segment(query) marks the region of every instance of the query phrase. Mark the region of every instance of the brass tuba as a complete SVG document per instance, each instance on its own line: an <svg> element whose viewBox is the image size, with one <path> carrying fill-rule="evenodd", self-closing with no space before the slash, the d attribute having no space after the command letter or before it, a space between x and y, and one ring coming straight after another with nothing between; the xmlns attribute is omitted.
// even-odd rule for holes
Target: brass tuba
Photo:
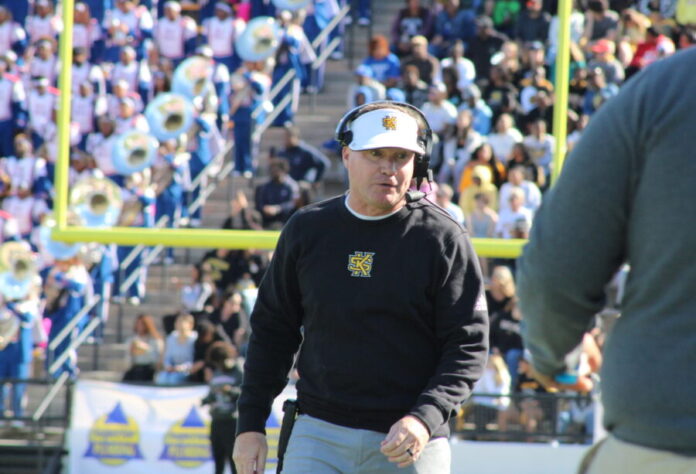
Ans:
<svg viewBox="0 0 696 474"><path fill-rule="evenodd" d="M158 142L148 134L137 130L130 130L118 136L115 142L112 153L112 162L114 167L119 174L128 176L145 169L152 165L156 157Z"/></svg>
<svg viewBox="0 0 696 474"><path fill-rule="evenodd" d="M82 225L89 227L112 227L116 224L123 205L120 188L111 180L107 178L88 177L81 180L72 187L70 195L70 208L79 218Z"/></svg>
<svg viewBox="0 0 696 474"><path fill-rule="evenodd" d="M30 292L38 274L35 260L35 256L26 242L6 242L0 246L0 266L4 270L0 274L0 295L7 301L11 301L24 299Z"/></svg>
<svg viewBox="0 0 696 474"><path fill-rule="evenodd" d="M171 91L192 100L214 90L214 86L211 79L213 71L213 62L209 59L199 56L193 56L183 61L176 69L173 74Z"/></svg>
<svg viewBox="0 0 696 474"><path fill-rule="evenodd" d="M311 0L272 0L272 2L278 10L282 10L295 11L306 7L311 4Z"/></svg>
<svg viewBox="0 0 696 474"><path fill-rule="evenodd" d="M145 111L145 115L152 133L158 140L163 141L173 139L178 139L182 133L187 133L194 122L194 109L192 101L182 95L173 93L165 93L157 96L148 104Z"/></svg>
<svg viewBox="0 0 696 474"><path fill-rule="evenodd" d="M82 248L82 244L69 243L53 240L51 237L52 230L56 226L56 222L52 215L45 215L39 228L39 244L42 249L56 260L68 260L78 255ZM78 219L73 214L69 216L68 221L75 221ZM78 222L70 222L70 225L74 225Z"/></svg>
<svg viewBox="0 0 696 474"><path fill-rule="evenodd" d="M277 22L274 18L267 16L261 16L250 20L245 29L237 41L236 46L237 52L242 59L246 61L262 61L274 55L280 43L281 35L281 29Z"/></svg>

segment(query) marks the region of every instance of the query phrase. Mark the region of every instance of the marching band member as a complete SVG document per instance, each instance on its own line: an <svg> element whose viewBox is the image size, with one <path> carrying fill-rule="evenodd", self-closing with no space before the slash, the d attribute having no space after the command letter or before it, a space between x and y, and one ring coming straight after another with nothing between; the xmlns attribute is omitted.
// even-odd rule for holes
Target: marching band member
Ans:
<svg viewBox="0 0 696 474"><path fill-rule="evenodd" d="M45 291L47 298L44 315L52 320L51 328L48 337L49 345L87 303L91 297L91 283L89 275L79 256L74 256L68 258L56 259L53 268L49 271L45 284ZM70 334L59 343L51 357L47 357L47 367L67 350L75 337L75 333L80 331L86 324L88 319L84 318ZM77 375L76 356L74 351L56 371L48 374L52 377L57 377L66 371L73 379Z"/></svg>
<svg viewBox="0 0 696 474"><path fill-rule="evenodd" d="M121 134L131 130L138 130L144 132L149 132L149 125L143 114L139 113L136 113L134 100L129 97L126 97L119 100L119 112L115 119L115 134Z"/></svg>
<svg viewBox="0 0 696 474"><path fill-rule="evenodd" d="M35 3L35 14L26 18L25 26L29 39L29 44L34 44L38 41L44 39L55 41L62 30L63 25L59 16L54 13L52 5L49 0L37 0Z"/></svg>
<svg viewBox="0 0 696 474"><path fill-rule="evenodd" d="M28 93L27 98L27 103L29 119L28 127L31 132L31 138L34 148L37 149L44 143L49 130L49 126L58 103L58 89L49 86L49 81L46 77L40 76L33 80L34 86Z"/></svg>
<svg viewBox="0 0 696 474"><path fill-rule="evenodd" d="M145 105L149 101L152 90L152 74L146 60L138 61L135 49L130 46L126 46L121 50L120 57L120 61L116 63L111 71L110 84L112 88L121 81L125 81L128 85L129 91L136 91Z"/></svg>
<svg viewBox="0 0 696 474"><path fill-rule="evenodd" d="M106 88L104 71L98 66L90 63L88 60L88 49L81 47L75 47L73 51L72 80L72 90L73 94L77 93L80 85L86 82L91 83L96 93L102 95L106 93Z"/></svg>
<svg viewBox="0 0 696 474"><path fill-rule="evenodd" d="M284 126L292 123L297 106L299 102L300 85L304 77L304 68L301 62L301 42L297 35L295 28L296 25L292 25L292 13L286 10L280 12L279 16L279 20L282 30L282 37L278 48L275 54L275 65L272 76L274 84L278 83L288 71L294 69L296 73L295 78L283 87L273 100L275 107L288 93L292 94L293 100L281 111L273 122L273 126Z"/></svg>
<svg viewBox="0 0 696 474"><path fill-rule="evenodd" d="M33 56L30 60L29 65L29 75L31 78L40 77L44 77L48 78L50 85L56 85L56 81L58 72L58 60L54 50L54 43L47 39L43 39L38 42Z"/></svg>
<svg viewBox="0 0 696 474"><path fill-rule="evenodd" d="M184 189L190 188L190 171L187 161L191 158L189 153L177 153L177 145L176 140L170 140L163 143L158 154L159 163L155 165L154 176L153 180L156 186L156 212L155 221L157 222L164 216L168 216L167 228L178 227L181 217L187 217L186 208L182 205L184 196ZM174 252L172 247L168 247L164 262L168 264L173 263Z"/></svg>
<svg viewBox="0 0 696 474"><path fill-rule="evenodd" d="M27 36L25 31L20 24L14 21L10 12L5 6L0 6L0 51L7 51L11 50L20 56L24 51L27 45Z"/></svg>
<svg viewBox="0 0 696 474"><path fill-rule="evenodd" d="M149 183L149 173L137 172L127 177L125 185L122 189L124 205L118 226L126 226L150 228L154 226L154 210L155 196L153 187ZM113 300L120 301L124 296L121 291L121 286L133 274L137 272L138 276L135 282L125 292L131 305L137 306L145 295L146 268L142 266L142 262L145 257L145 252L140 252L121 273L120 269L115 272L113 292L115 296ZM123 262L133 250L134 246L117 246L117 262Z"/></svg>
<svg viewBox="0 0 696 474"><path fill-rule="evenodd" d="M219 1L215 3L215 16L204 21L202 25L203 29L203 35L213 51L213 59L217 62L224 64L230 72L236 71L240 65L241 61L234 49L234 44L241 34L246 25L243 20L234 17L232 8L228 3Z"/></svg>
<svg viewBox="0 0 696 474"><path fill-rule="evenodd" d="M99 63L100 59L97 49L97 45L101 39L101 29L97 20L91 16L89 7L84 2L76 2L74 9L73 36L73 46L76 48L84 48L88 53L88 57L92 62Z"/></svg>
<svg viewBox="0 0 696 474"><path fill-rule="evenodd" d="M264 94L270 87L267 76L262 73L263 63L245 61L242 67L236 71L231 78L230 124L233 128L235 147L234 145L235 173L249 177L253 175L253 151L252 136L254 125L264 119L262 113L256 119L252 118L252 113L263 101Z"/></svg>
<svg viewBox="0 0 696 474"><path fill-rule="evenodd" d="M25 127L27 118L26 107L26 96L24 87L19 77L7 73L8 61L3 55L0 59L0 157L5 156L9 156L14 154L13 138L16 129L20 129Z"/></svg>
<svg viewBox="0 0 696 474"><path fill-rule="evenodd" d="M88 136L86 146L87 152L94 158L97 168L103 172L105 176L114 180L118 184L122 184L123 180L118 173L112 161L113 151L116 142L115 125L114 120L107 116L101 116L98 120L98 132L93 133Z"/></svg>
<svg viewBox="0 0 696 474"><path fill-rule="evenodd" d="M181 15L181 5L173 1L167 1L164 5L164 16L159 18L154 30L154 37L155 45L161 56L172 61L175 68L186 56L194 51L197 34L197 29L195 21L189 17Z"/></svg>
<svg viewBox="0 0 696 474"><path fill-rule="evenodd" d="M138 93L130 89L129 83L124 80L119 80L113 84L112 93L107 95L107 113L110 117L114 118L119 115L120 104L122 99L129 98L134 102L135 111L139 113L143 111L143 103L142 99Z"/></svg>
<svg viewBox="0 0 696 474"><path fill-rule="evenodd" d="M136 4L135 0L115 0L116 7L107 11L104 18L103 27L107 34L104 61L114 62L118 60L121 48L127 45L131 45L137 49L139 57L144 57L145 47L145 40L151 37L154 23L149 11L145 6Z"/></svg>
<svg viewBox="0 0 696 474"><path fill-rule="evenodd" d="M78 93L72 97L71 106L72 111L71 116L74 122L78 124L79 138L79 148L84 151L86 146L87 138L95 129L95 118L100 116L106 114L106 98L102 96L95 96L92 83L87 82L80 84L78 89Z"/></svg>

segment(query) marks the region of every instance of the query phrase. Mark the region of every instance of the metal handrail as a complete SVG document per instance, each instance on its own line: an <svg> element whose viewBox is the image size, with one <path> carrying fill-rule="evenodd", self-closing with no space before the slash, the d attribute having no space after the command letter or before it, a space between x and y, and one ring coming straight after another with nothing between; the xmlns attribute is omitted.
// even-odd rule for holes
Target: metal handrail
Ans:
<svg viewBox="0 0 696 474"><path fill-rule="evenodd" d="M285 74L272 88L268 96L264 102L272 101L287 84L289 82L295 78L296 74L295 69L289 69ZM253 110L251 115L252 119L255 119L264 111L263 102Z"/></svg>
<svg viewBox="0 0 696 474"><path fill-rule="evenodd" d="M71 351L75 350L96 328L101 322L101 318L93 318L84 329L70 344L53 363L49 366L48 370L49 374L53 374L60 365L62 365L70 355ZM65 372L60 376L67 374Z"/></svg>
<svg viewBox="0 0 696 474"><path fill-rule="evenodd" d="M96 295L93 299L78 312L48 345L48 349L52 351L62 342L80 321L93 307L101 301L103 295Z"/></svg>
<svg viewBox="0 0 696 474"><path fill-rule="evenodd" d="M50 404L57 395L59 391L68 380L69 376L68 372L63 372L59 377L53 385L47 394L41 402L32 416L32 420L37 423L43 416L48 408Z"/></svg>
<svg viewBox="0 0 696 474"><path fill-rule="evenodd" d="M333 31L340 21L347 15L350 10L350 5L345 5L339 12L327 25L319 34L314 40L311 44L315 50L328 35Z"/></svg>
<svg viewBox="0 0 696 474"><path fill-rule="evenodd" d="M256 127L252 135L252 142L258 141L260 137L275 119L289 104L292 100L292 93L290 92L284 96L282 100L277 104L272 112L266 117L264 121Z"/></svg>

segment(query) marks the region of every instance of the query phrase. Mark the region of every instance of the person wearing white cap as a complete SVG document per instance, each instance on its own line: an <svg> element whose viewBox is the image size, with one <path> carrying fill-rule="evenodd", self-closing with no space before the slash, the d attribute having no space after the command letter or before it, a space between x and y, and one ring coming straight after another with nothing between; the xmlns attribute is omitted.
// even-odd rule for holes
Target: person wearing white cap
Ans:
<svg viewBox="0 0 696 474"><path fill-rule="evenodd" d="M447 212L415 191L427 177L431 131L421 111L407 104L383 101L352 109L339 123L335 137L342 145L342 160L348 171L349 186L346 194L299 209L285 224L272 261L259 289L257 301L250 318L252 329L246 359L233 457L239 474L263 473L267 452L265 425L274 398L284 387L297 350L303 345L296 365L299 372L297 409L289 413L297 416L293 427L283 424L281 440L291 431L286 451L278 453L283 473L327 472L450 473L449 418L467 398L485 366L488 347L488 319L481 271L466 230L451 218Z"/></svg>

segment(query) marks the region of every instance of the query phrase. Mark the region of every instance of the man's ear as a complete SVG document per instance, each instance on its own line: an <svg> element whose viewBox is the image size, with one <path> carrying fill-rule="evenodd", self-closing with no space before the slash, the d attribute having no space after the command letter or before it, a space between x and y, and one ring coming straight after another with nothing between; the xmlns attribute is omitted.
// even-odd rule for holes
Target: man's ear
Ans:
<svg viewBox="0 0 696 474"><path fill-rule="evenodd" d="M344 166L346 166L346 163L349 157L350 151L349 147L345 146L344 145L341 149L341 155Z"/></svg>

